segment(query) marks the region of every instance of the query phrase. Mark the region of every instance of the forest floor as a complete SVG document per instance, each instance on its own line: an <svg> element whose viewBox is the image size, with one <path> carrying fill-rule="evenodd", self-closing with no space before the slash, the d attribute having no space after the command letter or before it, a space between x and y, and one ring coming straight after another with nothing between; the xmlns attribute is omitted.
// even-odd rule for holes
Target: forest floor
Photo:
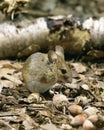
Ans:
<svg viewBox="0 0 104 130"><path fill-rule="evenodd" d="M34 129L38 130L52 130L53 128L56 130L81 130L84 126L84 122L89 120L97 130L104 130L104 63L90 63L92 62L87 63L74 61L75 60L66 63L71 66L72 72L73 80L71 84L67 83L63 84L55 84L51 90L43 94L38 95L40 94L33 93L31 94L25 86L23 82L21 70L23 66L23 62L6 60L1 60L0 63L0 129L3 130L30 130ZM80 116L76 118L76 116ZM87 125L89 126L88 122ZM74 104L75 106L72 105Z"/></svg>
<svg viewBox="0 0 104 130"><path fill-rule="evenodd" d="M0 60L0 130L58 130L104 130L104 60L100 60L93 62L89 61L83 62L74 59L66 62L70 67L71 65L73 79L71 84L67 83L63 84L55 84L52 89L45 93L40 95L35 93L31 94L24 84L21 71L22 67L23 67L24 61L16 59L17 60L11 60ZM38 0L34 7L33 5L34 1L31 5L34 9L36 8L41 11L48 13L48 15L52 14L56 15L61 14L66 15L70 13L75 15L79 17L88 17L92 16L96 17L100 17L104 15L104 4L103 0L98 1L98 0L87 1L81 0L79 2L76 0L53 0L54 4L51 2L52 6L47 6L47 4L41 4Z"/></svg>

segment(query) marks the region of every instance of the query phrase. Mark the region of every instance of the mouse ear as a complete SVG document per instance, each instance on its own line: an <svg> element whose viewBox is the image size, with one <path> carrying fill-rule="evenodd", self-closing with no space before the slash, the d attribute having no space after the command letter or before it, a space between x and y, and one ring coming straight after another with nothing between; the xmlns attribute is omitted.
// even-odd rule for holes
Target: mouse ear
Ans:
<svg viewBox="0 0 104 130"><path fill-rule="evenodd" d="M52 50L51 49L48 53L48 58L51 63L55 63L57 60L57 54Z"/></svg>
<svg viewBox="0 0 104 130"><path fill-rule="evenodd" d="M56 52L56 54L63 58L64 60L64 51L63 47L62 47L59 45L58 44L55 48Z"/></svg>

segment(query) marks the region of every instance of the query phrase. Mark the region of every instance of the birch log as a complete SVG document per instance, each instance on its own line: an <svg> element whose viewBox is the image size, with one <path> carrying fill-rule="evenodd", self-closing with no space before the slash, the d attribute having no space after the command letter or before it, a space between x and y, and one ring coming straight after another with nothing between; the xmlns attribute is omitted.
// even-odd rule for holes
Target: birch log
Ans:
<svg viewBox="0 0 104 130"><path fill-rule="evenodd" d="M101 50L103 54L104 48L104 18L101 18L97 20L95 20L91 18L81 21L81 19L76 18L70 15L66 16L59 16L51 17L43 18L45 17L34 19L36 18L30 17L25 17L21 15L13 21L7 20L1 22L0 25L0 59L8 58L13 57L20 57L27 56L31 53L26 53L28 49L32 50L32 53L38 51L46 51L49 49L54 48L56 44L59 44L63 46L66 52L68 52L71 54L80 54L84 52L88 52L91 50ZM30 49L29 46L33 46Z"/></svg>

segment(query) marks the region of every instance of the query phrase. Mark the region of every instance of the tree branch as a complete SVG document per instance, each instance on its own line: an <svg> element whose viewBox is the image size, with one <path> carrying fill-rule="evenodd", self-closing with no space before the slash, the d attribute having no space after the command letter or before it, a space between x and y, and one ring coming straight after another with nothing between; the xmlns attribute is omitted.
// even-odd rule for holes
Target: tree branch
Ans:
<svg viewBox="0 0 104 130"><path fill-rule="evenodd" d="M103 17L97 20L95 20L91 18L84 20L74 17L70 15L66 16L59 16L43 18L38 18L36 19L32 17L25 17L21 15L13 21L7 21L7 20L0 23L0 58L17 57L21 57L29 55L34 52L39 51L45 51L49 49L54 48L56 44L59 44L63 46L66 52L68 52L71 54L80 54L87 51L86 56L90 50L101 50L103 53L104 47L104 23L104 19ZM29 52L26 51L30 50L29 51Z"/></svg>

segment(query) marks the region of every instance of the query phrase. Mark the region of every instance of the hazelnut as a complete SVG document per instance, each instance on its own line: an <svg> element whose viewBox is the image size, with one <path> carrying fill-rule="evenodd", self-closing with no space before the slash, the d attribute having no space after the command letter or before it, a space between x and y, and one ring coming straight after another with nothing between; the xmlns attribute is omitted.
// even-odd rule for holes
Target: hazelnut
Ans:
<svg viewBox="0 0 104 130"><path fill-rule="evenodd" d="M71 124L71 125L76 126L82 125L86 119L87 117L87 115L85 114L80 114L76 116L72 119Z"/></svg>
<svg viewBox="0 0 104 130"><path fill-rule="evenodd" d="M83 124L83 130L95 130L95 128L91 121L90 122L87 118Z"/></svg>
<svg viewBox="0 0 104 130"><path fill-rule="evenodd" d="M68 109L72 115L77 115L81 113L82 111L82 107L76 104L74 104L70 106L69 105Z"/></svg>

